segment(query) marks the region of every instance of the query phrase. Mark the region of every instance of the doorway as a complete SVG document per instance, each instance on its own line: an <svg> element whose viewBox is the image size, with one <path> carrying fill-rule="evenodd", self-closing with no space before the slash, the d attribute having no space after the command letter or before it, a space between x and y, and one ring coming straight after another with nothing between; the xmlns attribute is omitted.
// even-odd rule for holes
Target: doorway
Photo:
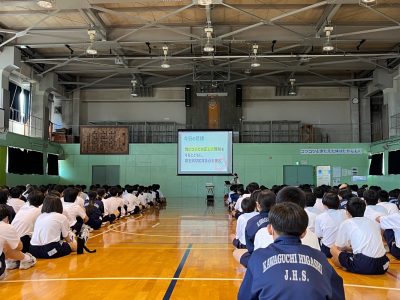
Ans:
<svg viewBox="0 0 400 300"><path fill-rule="evenodd" d="M120 166L118 165L95 165L93 166L92 167L92 184L96 184L114 186L119 184L120 182Z"/></svg>

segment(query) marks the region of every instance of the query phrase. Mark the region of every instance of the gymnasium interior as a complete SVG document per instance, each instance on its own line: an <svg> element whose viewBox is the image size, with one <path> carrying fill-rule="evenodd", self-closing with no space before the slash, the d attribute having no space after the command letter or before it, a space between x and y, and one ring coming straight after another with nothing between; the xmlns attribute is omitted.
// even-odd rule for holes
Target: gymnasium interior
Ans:
<svg viewBox="0 0 400 300"><path fill-rule="evenodd" d="M91 232L86 245L97 253L73 254L52 260L38 259L35 266L27 270L10 270L0 284L1 299L236 299L246 269L234 259L231 235L235 233L236 221L229 212L224 200L234 172L245 186L252 181L269 188L275 185L338 185L378 186L387 191L400 188L400 2L396 0L200 0L0 0L0 185L10 187L21 185L85 185L87 189L94 184L114 186L159 184L167 202L165 206L151 207L139 214L128 216ZM179 133L230 131L229 173L186 173L179 170L181 151ZM390 268L384 275L358 275L333 267L343 279L346 299L400 299L400 262L389 254Z"/></svg>

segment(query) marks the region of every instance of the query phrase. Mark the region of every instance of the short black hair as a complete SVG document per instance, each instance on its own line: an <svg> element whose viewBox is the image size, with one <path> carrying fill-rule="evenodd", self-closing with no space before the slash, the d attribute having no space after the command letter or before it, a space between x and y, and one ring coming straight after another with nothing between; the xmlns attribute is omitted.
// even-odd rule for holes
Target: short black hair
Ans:
<svg viewBox="0 0 400 300"><path fill-rule="evenodd" d="M330 209L338 209L340 205L340 201L338 195L330 192L325 194L322 200L322 203Z"/></svg>
<svg viewBox="0 0 400 300"><path fill-rule="evenodd" d="M324 193L324 192L323 188L319 187L315 187L313 191L314 194L316 198L322 199L321 198L323 197Z"/></svg>
<svg viewBox="0 0 400 300"><path fill-rule="evenodd" d="M291 186L287 186L285 187L279 191L276 197L276 201L277 203L286 202L291 202L297 204L302 207L304 208L305 207L306 197L304 191L297 187Z"/></svg>
<svg viewBox="0 0 400 300"><path fill-rule="evenodd" d="M106 193L106 190L102 188L98 188L100 189L97 189L97 193L100 198L103 198Z"/></svg>
<svg viewBox="0 0 400 300"><path fill-rule="evenodd" d="M10 196L13 198L19 198L22 194L22 192L20 188L18 187L13 187L10 191Z"/></svg>
<svg viewBox="0 0 400 300"><path fill-rule="evenodd" d="M44 194L40 191L32 191L28 196L28 200L31 206L38 207L43 204L44 198L45 198Z"/></svg>
<svg viewBox="0 0 400 300"><path fill-rule="evenodd" d="M264 190L259 193L257 199L258 204L260 205L261 211L269 211L276 201L276 196L273 192L268 190Z"/></svg>
<svg viewBox="0 0 400 300"><path fill-rule="evenodd" d="M62 203L59 197L50 195L47 195L44 199L42 208L41 212L44 213L50 213L54 212L62 214L63 212L63 208Z"/></svg>
<svg viewBox="0 0 400 300"><path fill-rule="evenodd" d="M366 208L366 204L365 201L360 198L356 197L353 197L347 202L346 209L352 217L363 217Z"/></svg>
<svg viewBox="0 0 400 300"><path fill-rule="evenodd" d="M73 187L69 187L65 189L63 195L65 203L66 202L74 203L75 202L77 197L79 193L79 190Z"/></svg>
<svg viewBox="0 0 400 300"><path fill-rule="evenodd" d="M306 196L306 206L309 207L313 207L315 205L316 201L316 197L314 193L310 192L305 192Z"/></svg>
<svg viewBox="0 0 400 300"><path fill-rule="evenodd" d="M88 196L90 201L94 200L92 201L96 200L97 196L98 196L97 192L93 191L89 191Z"/></svg>
<svg viewBox="0 0 400 300"><path fill-rule="evenodd" d="M114 186L110 188L109 191L110 195L113 197L117 196L118 194L118 188Z"/></svg>
<svg viewBox="0 0 400 300"><path fill-rule="evenodd" d="M364 190L363 197L367 205L376 205L378 202L378 195L377 191L373 190L374 189L370 189L365 191Z"/></svg>
<svg viewBox="0 0 400 300"><path fill-rule="evenodd" d="M7 216L10 219L9 211L7 205L5 204L0 204L0 221L4 220Z"/></svg>
<svg viewBox="0 0 400 300"><path fill-rule="evenodd" d="M259 189L259 187L258 183L254 182L252 182L248 184L246 188L250 194L254 192L255 190Z"/></svg>
<svg viewBox="0 0 400 300"><path fill-rule="evenodd" d="M127 193L132 193L134 190L133 186L129 185L127 185L126 188Z"/></svg>
<svg viewBox="0 0 400 300"><path fill-rule="evenodd" d="M389 192L389 197L391 198L395 198L397 199L399 197L400 193L400 189L396 189L398 188L394 189L390 191Z"/></svg>
<svg viewBox="0 0 400 300"><path fill-rule="evenodd" d="M241 207L243 211L243 213L247 213L254 212L256 207L256 203L253 198L247 197L243 199L241 203Z"/></svg>
<svg viewBox="0 0 400 300"><path fill-rule="evenodd" d="M389 200L389 193L385 190L380 190L378 193L378 195L379 201L384 202L388 202Z"/></svg>
<svg viewBox="0 0 400 300"><path fill-rule="evenodd" d="M338 195L343 199L348 200L353 197L353 195L351 189L347 188L343 188L338 191Z"/></svg>
<svg viewBox="0 0 400 300"><path fill-rule="evenodd" d="M8 189L3 188L1 189L0 190L0 204L6 204L8 200L9 193Z"/></svg>
<svg viewBox="0 0 400 300"><path fill-rule="evenodd" d="M279 235L285 235L296 236L300 237L306 230L308 225L308 218L307 214L302 207L294 203L290 202L286 202L282 203L279 203L273 206L270 211L268 217L269 217L269 221L273 228L277 233Z"/></svg>

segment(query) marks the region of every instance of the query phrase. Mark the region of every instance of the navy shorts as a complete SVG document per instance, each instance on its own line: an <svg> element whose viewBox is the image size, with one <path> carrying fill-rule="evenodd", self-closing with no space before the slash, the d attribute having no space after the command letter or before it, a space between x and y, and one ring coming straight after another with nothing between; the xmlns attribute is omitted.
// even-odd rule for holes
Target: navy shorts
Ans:
<svg viewBox="0 0 400 300"><path fill-rule="evenodd" d="M339 255L339 261L342 267L346 268L350 272L359 274L372 275L377 275L384 274L388 270L389 264L389 260L386 255L382 257L378 258L373 258L366 256L362 254L356 254L345 252L341 252Z"/></svg>
<svg viewBox="0 0 400 300"><path fill-rule="evenodd" d="M26 235L20 238L20 239L22 243L23 247L22 252L25 253L29 252L31 237L28 235Z"/></svg>
<svg viewBox="0 0 400 300"><path fill-rule="evenodd" d="M70 254L71 253L71 249L68 243L60 241L61 242L54 242L46 245L40 246L31 245L29 251L31 254L37 258L56 258L66 256Z"/></svg>
<svg viewBox="0 0 400 300"><path fill-rule="evenodd" d="M390 229L386 229L388 230L385 230L383 235L386 241L389 248L390 252L396 259L400 259L400 248L397 247L396 244L394 233L394 231Z"/></svg>
<svg viewBox="0 0 400 300"><path fill-rule="evenodd" d="M1 277L4 273L6 269L5 259L5 255L3 252L0 257L0 279Z"/></svg>
<svg viewBox="0 0 400 300"><path fill-rule="evenodd" d="M321 242L320 245L321 251L325 254L327 258L332 258L331 251L330 253L330 248L325 245Z"/></svg>

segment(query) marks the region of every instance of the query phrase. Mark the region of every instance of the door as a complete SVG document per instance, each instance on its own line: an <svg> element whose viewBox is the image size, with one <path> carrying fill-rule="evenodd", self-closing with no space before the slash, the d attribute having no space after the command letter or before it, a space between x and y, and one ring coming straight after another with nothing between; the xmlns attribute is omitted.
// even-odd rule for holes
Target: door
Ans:
<svg viewBox="0 0 400 300"><path fill-rule="evenodd" d="M305 165L287 165L283 166L283 183L287 185L296 186L303 184L308 184L313 185L314 183L314 168L313 166Z"/></svg>
<svg viewBox="0 0 400 300"><path fill-rule="evenodd" d="M95 165L97 166L92 166L92 184L96 184L114 186L119 184L120 178L120 166L118 165Z"/></svg>

